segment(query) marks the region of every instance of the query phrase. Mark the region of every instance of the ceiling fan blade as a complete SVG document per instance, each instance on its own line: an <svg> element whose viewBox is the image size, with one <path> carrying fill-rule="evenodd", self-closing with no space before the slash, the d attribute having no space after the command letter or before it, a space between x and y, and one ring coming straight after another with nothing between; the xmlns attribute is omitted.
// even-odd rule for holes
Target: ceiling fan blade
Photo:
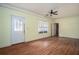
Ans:
<svg viewBox="0 0 79 59"><path fill-rule="evenodd" d="M52 14L49 15L52 16Z"/></svg>
<svg viewBox="0 0 79 59"><path fill-rule="evenodd" d="M54 13L52 14L57 15L59 14L57 12L59 11L52 12Z"/></svg>
<svg viewBox="0 0 79 59"><path fill-rule="evenodd" d="M56 14L58 11L55 11Z"/></svg>
<svg viewBox="0 0 79 59"><path fill-rule="evenodd" d="M54 15L59 15L56 13L54 13Z"/></svg>

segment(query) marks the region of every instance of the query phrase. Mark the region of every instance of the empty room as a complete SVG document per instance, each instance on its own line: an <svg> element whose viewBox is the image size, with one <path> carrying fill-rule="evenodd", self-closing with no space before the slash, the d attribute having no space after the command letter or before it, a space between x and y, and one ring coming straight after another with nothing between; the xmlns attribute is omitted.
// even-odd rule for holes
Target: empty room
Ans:
<svg viewBox="0 0 79 59"><path fill-rule="evenodd" d="M79 4L77 3L0 3L0 55L79 55Z"/></svg>

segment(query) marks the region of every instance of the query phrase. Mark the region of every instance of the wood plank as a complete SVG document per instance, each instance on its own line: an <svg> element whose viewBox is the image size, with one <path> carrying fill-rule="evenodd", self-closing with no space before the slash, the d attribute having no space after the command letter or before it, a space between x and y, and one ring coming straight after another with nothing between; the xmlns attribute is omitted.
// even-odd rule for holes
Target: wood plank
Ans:
<svg viewBox="0 0 79 59"><path fill-rule="evenodd" d="M0 48L0 55L79 55L79 39L64 38L60 37L51 37L49 38L45 38L38 40L33 41L25 43L24 43L13 45L9 47L4 48Z"/></svg>

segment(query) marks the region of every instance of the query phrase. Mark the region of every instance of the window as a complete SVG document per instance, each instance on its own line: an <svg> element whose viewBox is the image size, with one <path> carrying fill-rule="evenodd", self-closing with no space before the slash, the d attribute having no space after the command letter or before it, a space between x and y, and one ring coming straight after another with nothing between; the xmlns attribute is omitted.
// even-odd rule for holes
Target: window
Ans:
<svg viewBox="0 0 79 59"><path fill-rule="evenodd" d="M41 33L47 33L48 31L48 23L44 21L39 21L38 26L38 32Z"/></svg>
<svg viewBox="0 0 79 59"><path fill-rule="evenodd" d="M22 20L18 17L16 18L14 18L14 31L23 31L23 24Z"/></svg>

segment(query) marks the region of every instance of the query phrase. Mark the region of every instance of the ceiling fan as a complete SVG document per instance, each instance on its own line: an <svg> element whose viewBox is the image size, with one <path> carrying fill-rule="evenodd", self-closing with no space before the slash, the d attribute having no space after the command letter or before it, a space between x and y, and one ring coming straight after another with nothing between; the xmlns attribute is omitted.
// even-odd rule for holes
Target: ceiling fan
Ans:
<svg viewBox="0 0 79 59"><path fill-rule="evenodd" d="M54 11L51 9L49 13L48 15L47 13L47 16L58 15L58 11Z"/></svg>

